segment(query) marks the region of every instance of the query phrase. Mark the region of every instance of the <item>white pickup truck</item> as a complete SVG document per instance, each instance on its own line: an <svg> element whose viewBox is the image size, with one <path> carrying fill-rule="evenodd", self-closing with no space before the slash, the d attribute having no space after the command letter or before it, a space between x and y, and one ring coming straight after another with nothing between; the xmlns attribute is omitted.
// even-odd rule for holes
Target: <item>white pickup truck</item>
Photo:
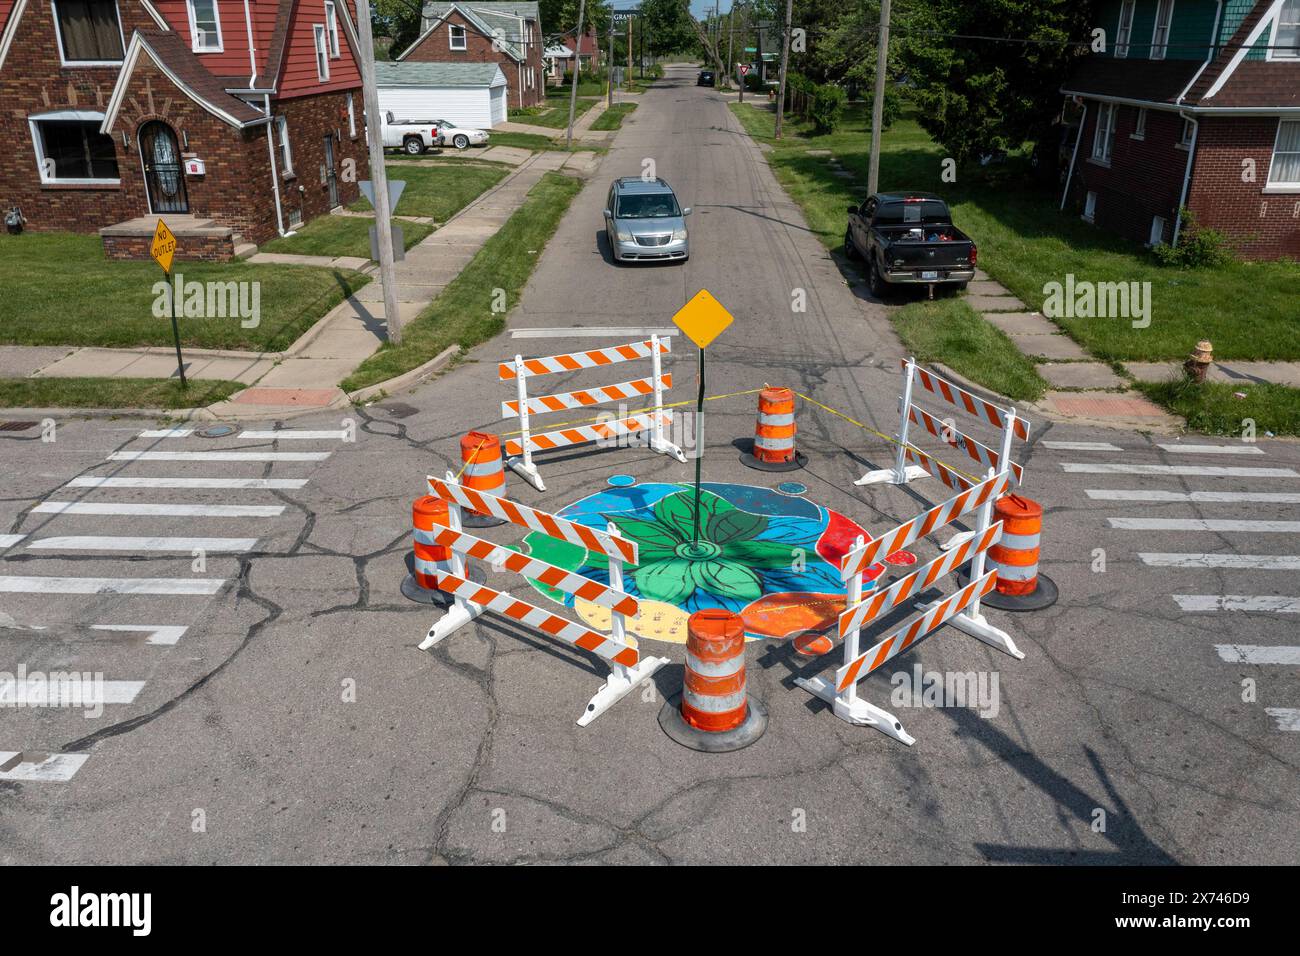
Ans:
<svg viewBox="0 0 1300 956"><path fill-rule="evenodd" d="M382 133L385 148L399 148L411 155L417 155L438 145L437 123L432 120L397 119L391 111L386 111L383 116Z"/></svg>

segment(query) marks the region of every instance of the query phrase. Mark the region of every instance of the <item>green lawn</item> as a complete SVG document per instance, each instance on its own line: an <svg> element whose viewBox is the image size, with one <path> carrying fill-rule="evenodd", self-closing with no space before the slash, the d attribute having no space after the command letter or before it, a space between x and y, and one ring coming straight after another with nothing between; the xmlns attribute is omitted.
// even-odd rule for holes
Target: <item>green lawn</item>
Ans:
<svg viewBox="0 0 1300 956"><path fill-rule="evenodd" d="M387 163L386 167L390 179L404 181L406 185L394 213L398 215L429 217L440 223L445 222L453 215L503 179L509 173L509 167L496 165L467 165L423 166ZM370 211L373 207L363 196L348 208L357 211Z"/></svg>
<svg viewBox="0 0 1300 956"><path fill-rule="evenodd" d="M467 266L419 316L404 328L401 346L384 345L341 384L344 391L351 391L392 378L421 365L455 343L467 349L495 335L503 328L508 310L518 303L520 294L545 246L582 183L573 178L549 172L531 189L525 202L485 244ZM497 289L506 290L506 309L492 311Z"/></svg>
<svg viewBox="0 0 1300 956"><path fill-rule="evenodd" d="M1017 400L1034 401L1041 397L1047 386L1029 359L1022 355L1002 331L984 320L961 298L949 298L930 301L915 301L889 312L889 316L903 342L920 363L942 362L963 376L977 382L998 382L998 393Z"/></svg>
<svg viewBox="0 0 1300 956"><path fill-rule="evenodd" d="M155 285L165 277L153 261L106 261L99 236L27 232L17 236L0 235L0 344L99 346L103 347L170 346L173 340L169 317L155 317ZM176 261L175 273L187 282L258 282L261 319L256 328L243 328L240 318L182 318L179 324L183 344L189 347L282 351L332 307L367 283L370 277L355 272L295 266L255 265L244 262L208 263Z"/></svg>
<svg viewBox="0 0 1300 956"><path fill-rule="evenodd" d="M610 131L620 129L625 117L637 108L637 103L619 103L605 110L592 124L591 130Z"/></svg>
<svg viewBox="0 0 1300 956"><path fill-rule="evenodd" d="M567 96L554 98L548 95L547 100L548 108L538 112L510 118L515 121L535 126L539 126L561 130L565 129L568 123L569 103ZM575 122L600 101L595 98L580 97L577 100L574 114ZM497 134L493 133L490 143L495 145Z"/></svg>
<svg viewBox="0 0 1300 956"><path fill-rule="evenodd" d="M1266 431L1278 435L1300 435L1300 390L1269 383L1194 383L1184 380L1173 380L1162 383L1139 383L1137 387L1153 400L1185 418L1190 428L1208 433L1229 436L1242 436L1248 420L1254 423L1255 437L1264 439Z"/></svg>
<svg viewBox="0 0 1300 956"><path fill-rule="evenodd" d="M519 148L534 151L566 151L563 136L558 140L539 134L493 131L489 142L490 146L505 146ZM574 149L579 148L575 142ZM590 146L581 148L590 149Z"/></svg>
<svg viewBox="0 0 1300 956"><path fill-rule="evenodd" d="M101 378L0 378L0 407L17 408L71 407L82 408L152 408L175 409L205 406L224 399L247 386L237 382L220 380L191 380L187 389L182 389L178 380L167 379Z"/></svg>
<svg viewBox="0 0 1300 956"><path fill-rule="evenodd" d="M1138 330L1126 319L1061 319L1059 325L1101 360L1166 360L1183 358L1198 339L1210 338L1219 359L1300 359L1300 339L1296 321L1300 266L1294 263L1233 263L1220 268L1183 270L1161 267L1143 247L1106 234L1057 208L1060 196L1034 189L1023 159L1015 156L1004 167L957 169L957 183L943 183L940 178L944 153L914 121L905 118L884 133L881 157L880 188L934 191L949 200L957 225L973 237L980 248L980 266L1033 309L1042 310L1047 282L1064 282L1071 272L1077 280L1150 283L1151 324ZM787 123L788 136L779 142L772 137L773 112L747 103L730 106L753 137L774 147L768 158L782 184L803 209L810 225L828 248L839 248L845 227L845 206L865 196L870 143L868 106L853 104L841 132L815 137L801 121ZM808 149L829 149L853 178L836 177L828 157L808 156Z"/></svg>
<svg viewBox="0 0 1300 956"><path fill-rule="evenodd" d="M260 252L318 256L370 258L369 228L375 223L372 218L326 215L318 217L296 231L295 235L277 238L259 247ZM398 222L403 232L405 248L409 249L431 233L435 227L411 222Z"/></svg>

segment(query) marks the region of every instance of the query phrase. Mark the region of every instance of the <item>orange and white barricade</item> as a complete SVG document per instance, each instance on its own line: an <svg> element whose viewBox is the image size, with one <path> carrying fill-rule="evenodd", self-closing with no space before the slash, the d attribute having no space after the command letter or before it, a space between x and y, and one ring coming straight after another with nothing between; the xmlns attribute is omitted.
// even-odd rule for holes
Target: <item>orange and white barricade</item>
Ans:
<svg viewBox="0 0 1300 956"><path fill-rule="evenodd" d="M846 609L840 616L838 630L843 642L843 663L831 677L798 678L795 683L832 705L835 715L852 724L870 726L910 746L914 741L894 715L856 696L857 682L946 623L1018 659L1025 657L1007 633L989 624L980 612L980 599L994 587L997 571L985 571L986 551L1002 538L1002 523L990 523L994 501L1005 492L1011 480L1009 472L995 473L990 470L986 479L871 541L861 537L841 562L841 574L848 586ZM895 582L863 599L862 574L873 562L934 532L962 515L979 510L978 528L969 539ZM866 651L861 650L862 629L970 561L970 583L945 599L926 605L916 605L923 612L902 626L880 636Z"/></svg>
<svg viewBox="0 0 1300 956"><path fill-rule="evenodd" d="M905 484L914 479L932 476L954 490L961 491L975 484L956 470L922 451L909 442L911 426L916 425L941 441L964 453L979 465L978 474L990 468L998 472L1009 470L1016 486L1023 480L1023 467L1010 459L1014 438L1027 440L1031 425L1013 409L1006 409L979 397L927 370L917 366L913 358L902 361L904 386L900 401L900 426L897 436L898 446L894 467L867 472L854 483L859 486L877 483ZM926 394L926 399L944 403L977 421L1001 430L999 446L996 450L959 430L951 417L941 418L924 410L914 402L918 389Z"/></svg>
<svg viewBox="0 0 1300 956"><path fill-rule="evenodd" d="M637 544L619 536L613 523L603 532L457 483L449 471L444 479L428 478L429 494L448 503L448 524L416 532L416 541L450 549L451 571L437 571L437 587L451 596L452 606L429 630L419 649L426 650L489 610L604 659L612 672L576 722L584 727L669 661L665 658L643 657L627 640L625 619L638 613L638 600L623 590L624 563L638 563ZM464 532L462 518L465 510L496 516L509 523L595 550L608 558L610 583L606 585ZM611 610L611 633L606 635L471 579L466 572L466 557L487 561L494 570L512 571Z"/></svg>
<svg viewBox="0 0 1300 956"><path fill-rule="evenodd" d="M501 403L502 419L519 418L519 436L506 441L507 464L541 492L546 488L533 457L534 453L645 433L645 444L654 451L687 462L683 451L665 437L665 427L672 424L672 411L664 408L663 393L672 387L672 375L662 370L662 354L671 351L671 338L652 334L648 339L611 347L530 359L517 355L512 362L499 364L499 381L516 383L517 399ZM548 374L608 366L648 358L651 362L651 376L615 384L544 395L529 396L528 379ZM534 431L532 415L592 407L607 403L645 400L653 404L644 412L597 423L541 432Z"/></svg>

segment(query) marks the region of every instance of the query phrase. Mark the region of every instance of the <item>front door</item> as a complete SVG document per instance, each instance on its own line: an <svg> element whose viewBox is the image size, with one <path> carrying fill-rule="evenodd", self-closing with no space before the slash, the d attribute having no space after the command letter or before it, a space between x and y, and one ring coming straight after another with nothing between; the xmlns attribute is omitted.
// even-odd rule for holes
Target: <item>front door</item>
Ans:
<svg viewBox="0 0 1300 956"><path fill-rule="evenodd" d="M189 208L184 177L177 140L171 128L161 121L152 121L143 126L140 133L140 146L149 201L153 213L189 213Z"/></svg>
<svg viewBox="0 0 1300 956"><path fill-rule="evenodd" d="M326 180L329 196L329 205L331 209L340 204L337 177L335 166L334 145L332 134L324 137L326 169Z"/></svg>

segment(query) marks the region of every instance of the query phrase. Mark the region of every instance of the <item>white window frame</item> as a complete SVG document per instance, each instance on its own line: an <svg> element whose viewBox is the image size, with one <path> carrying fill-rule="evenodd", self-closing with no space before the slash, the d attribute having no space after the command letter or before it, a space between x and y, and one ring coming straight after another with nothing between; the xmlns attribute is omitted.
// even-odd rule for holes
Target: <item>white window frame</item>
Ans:
<svg viewBox="0 0 1300 956"><path fill-rule="evenodd" d="M1277 60L1288 61L1300 59L1300 50L1293 50L1286 52L1281 52L1277 49L1279 42L1278 36L1280 32L1283 17L1288 5L1294 5L1294 11L1292 15L1296 18L1296 22L1300 24L1300 0L1288 0L1279 11L1279 15L1273 20L1266 60ZM1296 43L1300 43L1300 31L1298 29Z"/></svg>
<svg viewBox="0 0 1300 956"><path fill-rule="evenodd" d="M54 178L46 176L43 137L38 124L48 121L59 121L102 122L105 115L101 112L70 110L63 110L28 116L28 122L40 181L42 185L93 185L116 186L121 184L119 163L119 178Z"/></svg>
<svg viewBox="0 0 1300 956"><path fill-rule="evenodd" d="M330 79L328 39L326 27L322 24L313 24L314 42L318 81L325 82Z"/></svg>
<svg viewBox="0 0 1300 956"><path fill-rule="evenodd" d="M1113 55L1118 58L1127 58L1132 38L1132 29L1135 17L1136 0L1123 0L1120 10ZM1127 27L1124 19L1127 11Z"/></svg>
<svg viewBox="0 0 1300 956"><path fill-rule="evenodd" d="M1116 105L1109 103L1099 103L1094 134L1094 141L1090 157L1091 162L1106 166L1110 165L1113 154L1116 124ZM1106 123L1103 127L1102 117L1106 116ZM1099 146L1101 151L1099 155Z"/></svg>
<svg viewBox="0 0 1300 956"><path fill-rule="evenodd" d="M1291 120L1279 118L1278 127L1270 163L1270 167L1265 192L1293 192L1300 191L1300 182L1282 182L1273 180L1273 170L1276 164L1278 153L1278 146L1281 142L1281 135L1284 125L1291 124L1300 126L1300 120ZM1287 151L1284 155L1293 155L1291 151Z"/></svg>
<svg viewBox="0 0 1300 956"><path fill-rule="evenodd" d="M467 50L467 31L466 27L456 24L448 24L449 49L455 51L463 51ZM460 30L460 45L456 46L456 30Z"/></svg>
<svg viewBox="0 0 1300 956"><path fill-rule="evenodd" d="M64 56L64 46L62 40L57 7L58 0L51 0L50 5L51 14L54 22L58 52L61 66L74 68L81 67L112 66L120 65L124 60L67 60ZM126 45L123 31L119 5L115 0L114 7L118 22L119 32L122 42L123 56L125 56Z"/></svg>
<svg viewBox="0 0 1300 956"><path fill-rule="evenodd" d="M329 54L330 59L337 59L341 57L336 8L333 0L325 0L324 5Z"/></svg>
<svg viewBox="0 0 1300 956"><path fill-rule="evenodd" d="M1149 249L1164 244L1164 234L1167 223L1164 217L1158 216L1154 216L1150 227L1147 245Z"/></svg>
<svg viewBox="0 0 1300 956"><path fill-rule="evenodd" d="M1145 141L1146 128L1149 110L1144 107L1137 108L1134 130L1130 135L1131 140Z"/></svg>
<svg viewBox="0 0 1300 956"><path fill-rule="evenodd" d="M1186 150L1190 150L1192 144L1195 136L1195 123L1187 118L1183 118L1183 122L1180 132L1180 139L1176 145L1178 149Z"/></svg>
<svg viewBox="0 0 1300 956"><path fill-rule="evenodd" d="M292 149L288 132L287 116L280 114L274 118L275 129L280 140L279 147L281 163L281 175L286 176L294 176Z"/></svg>
<svg viewBox="0 0 1300 956"><path fill-rule="evenodd" d="M1084 208L1082 217L1084 221L1091 223L1095 222L1095 217L1097 201L1097 193L1093 191L1086 192Z"/></svg>
<svg viewBox="0 0 1300 956"><path fill-rule="evenodd" d="M202 46L198 44L198 30L194 7L194 0L186 0L186 5L189 22L192 53L217 53L224 52L224 38L222 32L218 0L212 0L213 14L216 27L216 46L208 45Z"/></svg>
<svg viewBox="0 0 1300 956"><path fill-rule="evenodd" d="M352 92L346 93L346 103L348 120L349 136L354 139L357 137L357 128L354 101L354 96Z"/></svg>
<svg viewBox="0 0 1300 956"><path fill-rule="evenodd" d="M1156 13L1154 22L1149 55L1150 60L1165 60L1172 31L1173 15L1176 0L1157 0ZM1167 3L1168 14L1164 29L1164 39L1158 43L1156 38L1161 29L1160 13Z"/></svg>

